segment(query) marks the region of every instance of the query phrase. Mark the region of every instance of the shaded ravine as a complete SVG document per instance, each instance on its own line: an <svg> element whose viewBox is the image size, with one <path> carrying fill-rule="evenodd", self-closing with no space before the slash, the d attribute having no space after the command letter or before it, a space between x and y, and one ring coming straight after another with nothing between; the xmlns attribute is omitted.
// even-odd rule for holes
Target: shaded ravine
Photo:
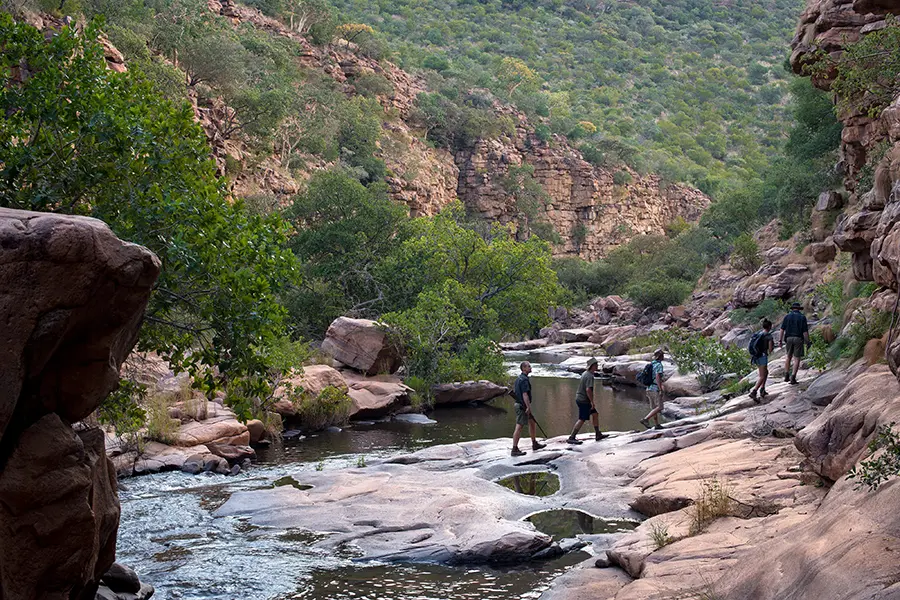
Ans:
<svg viewBox="0 0 900 600"><path fill-rule="evenodd" d="M350 549L331 552L312 545L317 537L307 532L256 527L239 518L211 516L234 492L272 487L290 472L297 484L303 484L303 473L357 466L361 456L370 461L438 444L511 436L514 420L511 399L504 398L487 405L436 410L429 415L438 423L430 425L390 422L357 424L342 431L322 432L261 452L259 465L233 479L219 476L192 476L177 472L126 480L121 492L122 512L117 559L136 568L142 578L157 587L159 598L259 599L278 598L363 598L398 599L537 598L555 577L587 557L582 551L552 561L529 564L519 568L456 567L428 564L384 564L361 560ZM534 378L535 414L550 437L567 432L575 419L574 392L578 380L561 378ZM607 429L632 429L646 408L635 394L600 386L595 386L603 425Z"/></svg>

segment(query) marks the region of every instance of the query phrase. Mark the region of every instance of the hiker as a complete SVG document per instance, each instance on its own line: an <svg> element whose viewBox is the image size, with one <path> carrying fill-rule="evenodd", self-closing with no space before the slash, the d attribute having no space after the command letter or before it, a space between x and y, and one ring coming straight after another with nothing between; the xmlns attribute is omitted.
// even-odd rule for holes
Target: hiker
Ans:
<svg viewBox="0 0 900 600"><path fill-rule="evenodd" d="M802 305L798 302L794 302L791 306L791 312L782 320L779 346L786 345L785 375L784 381L794 385L798 384L796 377L801 361L805 353L805 347L810 344L807 318L801 313ZM793 368L790 366L793 358Z"/></svg>
<svg viewBox="0 0 900 600"><path fill-rule="evenodd" d="M655 423L654 429L662 429L659 416L662 411L664 394L663 385L663 378L664 368L662 362L664 357L664 353L662 349L658 349L654 353L652 362L645 366L644 371L649 371L646 375L649 379L650 383L647 387L646 392L651 408L650 412L639 422L648 429L650 428L650 419L654 419ZM640 374L644 376L645 372ZM639 380L643 379L639 376Z"/></svg>
<svg viewBox="0 0 900 600"><path fill-rule="evenodd" d="M583 444L576 437L582 425L590 418L595 431L595 440L599 441L609 436L602 433L599 427L599 417L595 406L593 390L594 382L594 374L598 368L598 359L591 357L588 362L586 371L582 375L576 394L575 400L578 411L578 417L571 434L566 441L570 444Z"/></svg>
<svg viewBox="0 0 900 600"><path fill-rule="evenodd" d="M749 350L751 355L751 364L756 365L758 369L758 381L748 396L755 402L759 402L756 394L759 393L759 397L764 398L769 395L765 389L765 385L768 375L768 355L774 351L774 340L771 333L772 323L767 319L763 319L761 323L763 329L752 336L749 346Z"/></svg>
<svg viewBox="0 0 900 600"><path fill-rule="evenodd" d="M532 369L530 363L526 361L520 364L521 373L517 378L514 385L516 424L513 437L513 446L511 452L511 457L522 456L526 454L517 447L520 439L523 426L528 424L533 450L538 450L547 446L536 441L536 422L531 412L532 400L531 384L528 376Z"/></svg>

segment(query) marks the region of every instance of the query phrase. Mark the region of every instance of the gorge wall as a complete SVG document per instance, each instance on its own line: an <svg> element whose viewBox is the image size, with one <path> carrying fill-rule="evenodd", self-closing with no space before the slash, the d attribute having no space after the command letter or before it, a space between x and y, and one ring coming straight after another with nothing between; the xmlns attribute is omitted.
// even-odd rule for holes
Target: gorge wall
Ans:
<svg viewBox="0 0 900 600"><path fill-rule="evenodd" d="M387 180L392 198L409 206L412 217L433 215L459 197L470 213L492 222L516 226L521 218L515 200L500 184L510 167L525 163L534 167L534 179L544 188L549 199L539 211L539 219L552 225L564 242L554 247L554 254L595 259L638 234L662 234L667 225L680 217L695 223L711 201L706 195L688 186L666 184L654 175L640 175L625 167L612 169L593 166L564 137L554 136L548 141L539 140L525 114L495 102L497 117L509 116L515 125L514 133L494 139L480 139L472 146L454 153L426 144L411 115L417 95L428 90L425 81L404 71L387 61L378 61L356 54L350 44L334 43L324 47L311 45L304 37L256 10L227 0L207 0L210 11L236 24L246 23L275 35L289 38L301 46L299 61L304 67L322 72L339 83L346 94L356 94L353 82L361 74L376 73L389 81L394 91L377 97L387 113L383 125L382 156L389 171ZM316 170L330 166L311 156L306 171L292 172L281 166L276 147L273 155L242 171L233 184L235 195L273 194L284 201L301 189L303 180ZM223 106L197 106L197 115L208 136L222 173L228 157L243 162L250 153L239 141L222 138L218 124ZM616 171L628 172L631 181L617 185L612 180Z"/></svg>
<svg viewBox="0 0 900 600"><path fill-rule="evenodd" d="M4 322L0 341L0 505L0 599L93 600L99 580L114 562L120 511L115 470L106 455L104 431L81 424L119 382L119 368L136 341L149 295L160 269L160 261L145 248L120 241L105 224L95 219L0 209L0 321Z"/></svg>
<svg viewBox="0 0 900 600"><path fill-rule="evenodd" d="M843 126L838 167L844 175L844 186L849 196L848 207L835 225L834 242L841 250L852 252L854 277L861 281L873 281L897 292L900 278L900 161L900 95L876 116L852 111L839 115ZM844 45L857 41L867 34L884 28L888 23L888 15L900 15L900 0L809 0L800 20L792 45L791 63L796 73L803 73L805 65L816 60L815 51L820 48L833 57L839 57ZM895 340L888 350L888 361L895 373L900 373L900 342ZM865 189L858 189L859 174L868 166L874 169L874 183ZM828 77L813 78L813 83L822 89L830 89Z"/></svg>

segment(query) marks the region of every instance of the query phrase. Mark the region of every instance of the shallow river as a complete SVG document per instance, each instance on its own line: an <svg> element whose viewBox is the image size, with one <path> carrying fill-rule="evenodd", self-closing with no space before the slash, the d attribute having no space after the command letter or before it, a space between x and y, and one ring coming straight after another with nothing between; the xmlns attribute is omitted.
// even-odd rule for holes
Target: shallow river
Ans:
<svg viewBox="0 0 900 600"><path fill-rule="evenodd" d="M353 554L333 555L310 545L315 538L308 532L258 528L236 518L212 518L212 514L234 491L274 486L289 469L301 485L303 470L333 469L356 464L360 456L382 457L437 444L511 436L515 417L508 396L481 407L469 406L436 410L428 416L438 423L426 425L393 422L361 424L336 432L326 432L287 442L260 453L258 464L238 477L168 473L125 480L121 493L122 511L117 560L135 568L142 579L156 586L158 598L243 600L286 599L459 600L537 598L555 576L588 557L582 551L555 560L513 569L384 564L360 561ZM577 416L573 400L578 378L532 377L536 417L549 437L567 434ZM636 390L614 390L597 382L595 391L602 429L623 430L634 429L648 408Z"/></svg>

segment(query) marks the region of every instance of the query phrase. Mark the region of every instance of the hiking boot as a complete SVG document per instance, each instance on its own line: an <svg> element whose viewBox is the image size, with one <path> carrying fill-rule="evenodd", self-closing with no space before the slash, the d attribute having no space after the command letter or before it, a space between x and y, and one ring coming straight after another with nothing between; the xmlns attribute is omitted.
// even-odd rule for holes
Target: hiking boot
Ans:
<svg viewBox="0 0 900 600"><path fill-rule="evenodd" d="M600 441L609 437L608 435L598 431L598 432L595 433L595 441Z"/></svg>
<svg viewBox="0 0 900 600"><path fill-rule="evenodd" d="M642 418L641 420L640 418L640 422L646 429L650 429L650 423L648 419L644 418Z"/></svg>
<svg viewBox="0 0 900 600"><path fill-rule="evenodd" d="M569 437L566 441L568 444L579 445L583 444L583 442L573 437Z"/></svg>
<svg viewBox="0 0 900 600"><path fill-rule="evenodd" d="M789 383L791 378L789 373L784 375L784 382L787 383Z"/></svg>
<svg viewBox="0 0 900 600"><path fill-rule="evenodd" d="M517 457L526 455L526 453L517 448L513 448L511 451L510 455L513 457Z"/></svg>
<svg viewBox="0 0 900 600"><path fill-rule="evenodd" d="M791 377L789 383L792 385L798 385L798 382L795 377Z"/></svg>
<svg viewBox="0 0 900 600"><path fill-rule="evenodd" d="M756 390L752 390L749 394L750 400L751 398L754 402L758 403L759 401Z"/></svg>
<svg viewBox="0 0 900 600"><path fill-rule="evenodd" d="M546 444L543 444L535 441L532 445L532 449L535 451L542 449L546 447Z"/></svg>
<svg viewBox="0 0 900 600"><path fill-rule="evenodd" d="M656 430L662 430L663 428L661 424L656 424L653 429Z"/></svg>
<svg viewBox="0 0 900 600"><path fill-rule="evenodd" d="M769 395L765 388L762 388L760 391L760 395L763 399L767 397Z"/></svg>

